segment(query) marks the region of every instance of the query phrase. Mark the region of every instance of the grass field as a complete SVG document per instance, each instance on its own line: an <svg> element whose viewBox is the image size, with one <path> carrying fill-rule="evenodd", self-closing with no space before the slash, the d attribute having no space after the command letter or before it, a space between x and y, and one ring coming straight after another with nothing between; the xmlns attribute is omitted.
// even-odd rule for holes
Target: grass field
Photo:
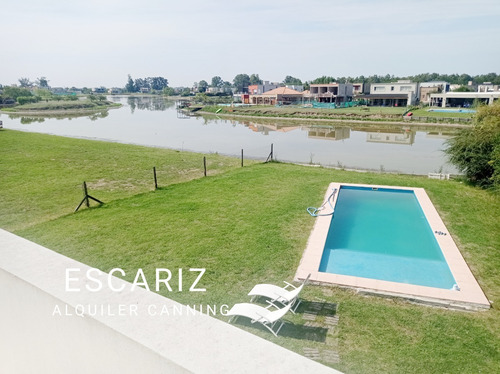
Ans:
<svg viewBox="0 0 500 374"><path fill-rule="evenodd" d="M177 268L202 267L208 269L201 286L207 288L207 293L172 292L162 291L163 295L188 304L229 304L248 301L247 293L253 284L262 282L278 284L293 277L314 221L305 211L306 206L319 206L330 181L421 187L425 188L493 306L489 311L473 313L452 311L410 304L404 301L360 296L351 291L332 287L307 286L303 294L303 303L296 315L290 315L278 338L254 325L238 320L235 325L301 354L307 349L318 350L320 361L347 373L464 373L495 372L500 364L500 255L500 199L498 195L455 181L439 181L415 176L352 172L274 163L265 164L255 163L243 168L239 167L239 160L209 155L211 173L206 179L201 176L201 155L142 147L72 139L0 130L0 173L2 180L0 187L0 226L105 272L117 266L127 271L127 280L132 281L137 268L142 268L152 281L155 267ZM89 182L92 194L106 202L103 206L72 213L81 196L79 185L83 179ZM311 309L315 302L339 317L335 326L328 325L325 313L319 313L313 325L307 325L304 312ZM160 175L160 190L152 191L151 169L154 164L161 170L173 169ZM337 352L341 360L332 360L328 352Z"/></svg>
<svg viewBox="0 0 500 374"><path fill-rule="evenodd" d="M0 202L2 214L1 227L8 230L15 230L26 227L71 213L82 199L82 183L86 180L91 195L105 202L121 199L150 191L154 188L153 167L156 167L159 187L182 182L203 176L203 155L158 148L132 147L121 144L66 138L31 133L2 130L0 140L1 189ZM233 168L240 164L239 160L214 154L206 155L208 175L213 175ZM246 160L245 163L249 164L255 161Z"/></svg>
<svg viewBox="0 0 500 374"><path fill-rule="evenodd" d="M210 106L202 108L204 111L213 112L220 111L217 113L225 114L272 117L282 117L327 119L362 120L384 120L401 121L406 108L388 107L359 107L331 109L315 108L307 108L295 106L283 106L279 107L273 106L241 106L229 107Z"/></svg>
<svg viewBox="0 0 500 374"><path fill-rule="evenodd" d="M412 110L414 116L430 117L445 118L473 118L474 114L476 113L448 112L443 112L429 111L429 109L441 109L443 108L433 107L428 107L424 108Z"/></svg>
<svg viewBox="0 0 500 374"><path fill-rule="evenodd" d="M203 108L203 112L208 112L227 115L248 116L277 118L329 120L378 122L403 122L412 123L403 118L403 114L409 109L406 107L368 107L364 106L347 108L326 109L322 108L307 108L296 106L255 106L237 106L233 107L207 106ZM423 123L430 122L450 123L463 122L465 125L470 123L466 120L473 117L473 113L456 113L428 112L427 109L417 109L411 109L413 116L413 122L419 122Z"/></svg>
<svg viewBox="0 0 500 374"><path fill-rule="evenodd" d="M109 101L92 101L88 99L82 99L84 100L66 101L61 100L59 101L55 100L45 101L44 100L34 103L29 103L8 108L3 108L2 111L8 113L17 113L41 115L46 114L51 115L55 113L82 112L91 112L100 111L115 107L119 107L120 104L108 102Z"/></svg>

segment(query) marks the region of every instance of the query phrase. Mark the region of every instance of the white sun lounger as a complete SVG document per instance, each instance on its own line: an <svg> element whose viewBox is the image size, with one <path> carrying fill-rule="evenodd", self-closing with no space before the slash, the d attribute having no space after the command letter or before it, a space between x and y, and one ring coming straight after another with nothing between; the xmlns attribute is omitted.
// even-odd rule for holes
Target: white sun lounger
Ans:
<svg viewBox="0 0 500 374"><path fill-rule="evenodd" d="M270 284L258 284L250 291L248 295L252 296L252 301L256 298L254 297L263 296L271 299L271 303L278 302L283 305L296 304L292 310L291 308L293 314L301 302L298 296L309 279L311 274L309 274L299 287L297 287L285 281L286 287L281 287Z"/></svg>
<svg viewBox="0 0 500 374"><path fill-rule="evenodd" d="M235 318L239 316L243 316L251 319L251 323L260 323L274 334L276 337L285 322L281 322L276 332L272 329L280 320L291 308L292 304L290 304L280 309L275 305L271 303L268 307L263 307L255 304L247 303L238 303L233 306L226 315L231 316L229 323ZM269 309L272 307L278 308L274 310Z"/></svg>

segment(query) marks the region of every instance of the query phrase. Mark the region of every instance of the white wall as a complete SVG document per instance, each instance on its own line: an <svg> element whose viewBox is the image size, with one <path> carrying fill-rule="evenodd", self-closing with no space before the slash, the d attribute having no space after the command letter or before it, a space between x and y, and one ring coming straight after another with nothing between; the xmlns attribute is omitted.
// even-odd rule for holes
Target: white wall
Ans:
<svg viewBox="0 0 500 374"><path fill-rule="evenodd" d="M97 292L87 291L86 285L95 286L83 275L90 267L41 246L0 229L0 373L48 373L52 374L107 373L261 373L268 372L289 374L294 372L339 373L336 371L210 316L199 314L152 316L145 312L152 304L158 311L163 307L170 309L184 307L179 303L139 287L131 291L131 284L115 277L111 278L114 288L126 287L123 291L116 292L107 287ZM78 305L95 305L110 306L112 313L79 316L73 315ZM66 269L80 268L79 280L72 283L70 288L80 288L79 292L68 292L66 285ZM137 315L130 313L119 316L117 312L120 305L138 310ZM108 280L107 273L95 277L106 285ZM57 306L63 315L54 314ZM66 306L71 316L64 315ZM247 295L242 295L243 302Z"/></svg>
<svg viewBox="0 0 500 374"><path fill-rule="evenodd" d="M67 304L44 292L38 288L23 281L8 272L0 270L0 299L2 303L0 310L0 373L142 373L188 373L188 370L179 366L135 341L124 336L117 331L89 317L52 316L55 304L64 309Z"/></svg>

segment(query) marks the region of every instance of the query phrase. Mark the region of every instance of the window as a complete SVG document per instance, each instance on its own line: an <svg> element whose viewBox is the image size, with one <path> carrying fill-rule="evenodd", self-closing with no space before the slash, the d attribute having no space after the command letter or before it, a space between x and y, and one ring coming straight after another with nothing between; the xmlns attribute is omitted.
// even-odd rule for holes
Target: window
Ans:
<svg viewBox="0 0 500 374"><path fill-rule="evenodd" d="M410 91L412 90L412 86L401 86L400 89L400 91Z"/></svg>
<svg viewBox="0 0 500 374"><path fill-rule="evenodd" d="M382 92L386 90L384 89L387 87L383 86L375 86L374 89L374 91Z"/></svg>

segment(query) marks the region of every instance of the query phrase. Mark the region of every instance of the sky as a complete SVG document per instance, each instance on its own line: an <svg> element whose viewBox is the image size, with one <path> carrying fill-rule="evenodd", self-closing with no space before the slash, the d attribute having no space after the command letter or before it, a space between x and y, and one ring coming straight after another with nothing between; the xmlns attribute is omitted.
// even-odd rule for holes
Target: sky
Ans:
<svg viewBox="0 0 500 374"><path fill-rule="evenodd" d="M0 21L2 28L0 43L0 85L18 84L18 78L28 78L33 81L46 76L51 87L124 87L129 73L133 79L158 76L167 78L171 87L188 86L201 80L209 82L214 75L231 82L238 73L257 74L264 80L279 82L289 75L307 81L325 75L335 77L381 75L407 76L421 73L468 74L500 73L500 0L266 0L241 1L235 0L187 0L181 1L159 0L0 0Z"/></svg>

